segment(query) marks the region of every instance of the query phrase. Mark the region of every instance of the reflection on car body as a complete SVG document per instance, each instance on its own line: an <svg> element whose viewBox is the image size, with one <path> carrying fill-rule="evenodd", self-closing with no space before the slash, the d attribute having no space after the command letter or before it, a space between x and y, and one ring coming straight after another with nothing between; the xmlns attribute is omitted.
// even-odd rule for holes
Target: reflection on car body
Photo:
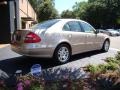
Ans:
<svg viewBox="0 0 120 90"><path fill-rule="evenodd" d="M75 19L52 19L54 20L49 20L38 24L34 26L27 30L18 30L12 35L17 38L18 33L21 37L20 40L14 39L11 41L13 42L11 45L12 50L22 55L34 57L55 57L53 58L61 63L65 63L70 60L71 55L94 50L99 50L108 51L110 43L110 41L108 35L105 35L101 33L99 33L88 23L84 21Z"/></svg>

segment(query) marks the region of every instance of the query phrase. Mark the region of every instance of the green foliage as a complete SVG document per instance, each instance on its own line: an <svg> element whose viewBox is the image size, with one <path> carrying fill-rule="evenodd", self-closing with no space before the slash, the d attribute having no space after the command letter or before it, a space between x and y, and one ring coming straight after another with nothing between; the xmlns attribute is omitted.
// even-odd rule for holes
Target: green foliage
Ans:
<svg viewBox="0 0 120 90"><path fill-rule="evenodd" d="M75 3L75 5L73 7L73 12L77 18L81 19L85 19L84 18L86 14L85 15L86 11L87 7L88 7L88 3L86 2L78 2L80 3Z"/></svg>
<svg viewBox="0 0 120 90"><path fill-rule="evenodd" d="M108 57L104 60L107 62L115 62L115 58L111 57Z"/></svg>
<svg viewBox="0 0 120 90"><path fill-rule="evenodd" d="M99 73L99 69L98 66L92 65L88 65L87 68L88 71L93 74L98 73Z"/></svg>
<svg viewBox="0 0 120 90"><path fill-rule="evenodd" d="M46 82L45 89L46 90L58 90L59 86L59 85L58 81L54 82ZM62 86L61 85L61 87L62 87Z"/></svg>
<svg viewBox="0 0 120 90"><path fill-rule="evenodd" d="M75 13L74 15L73 11L66 10L62 12L61 17L62 18L75 18Z"/></svg>
<svg viewBox="0 0 120 90"><path fill-rule="evenodd" d="M114 26L120 24L119 22L120 14L120 10L119 12L120 7L120 3L119 0L88 0L88 2L82 2L76 3L73 7L73 12L75 13L76 17L80 17L78 18L85 20L89 22L97 28L111 28L116 27Z"/></svg>
<svg viewBox="0 0 120 90"><path fill-rule="evenodd" d="M57 12L53 5L52 4L50 0L46 1L48 2L43 2L39 7L38 13L38 17L40 22L43 21L50 19L57 18Z"/></svg>
<svg viewBox="0 0 120 90"><path fill-rule="evenodd" d="M120 64L120 63L117 59L112 57L108 57L108 59L107 57L105 61L109 63L112 62L110 63L115 63Z"/></svg>
<svg viewBox="0 0 120 90"><path fill-rule="evenodd" d="M31 85L30 90L44 90L43 84L42 86L41 83L37 80L31 83Z"/></svg>
<svg viewBox="0 0 120 90"><path fill-rule="evenodd" d="M42 86L38 85L40 86L37 85L35 85L31 87L31 90L44 90Z"/></svg>
<svg viewBox="0 0 120 90"><path fill-rule="evenodd" d="M105 65L106 70L113 70L113 71L118 69L118 67L119 67L117 63L109 62L108 62L106 66Z"/></svg>
<svg viewBox="0 0 120 90"><path fill-rule="evenodd" d="M33 8L36 12L37 14L38 10L39 4L41 4L43 0L28 0L32 6Z"/></svg>
<svg viewBox="0 0 120 90"><path fill-rule="evenodd" d="M112 28L118 26L119 26L120 22L120 10L119 12L120 6L120 1L118 0L88 0L88 2L79 2L75 3L74 7L73 5L73 9L72 11L66 10L62 12L61 17L62 18L75 18L82 19L89 22L90 23L96 28ZM35 11L36 11L38 16L38 20L39 22L49 19L59 18L58 13L54 6L55 5L54 0L29 0L29 1L33 7Z"/></svg>
<svg viewBox="0 0 120 90"><path fill-rule="evenodd" d="M119 62L120 60L120 52L118 52L116 56L116 58Z"/></svg>
<svg viewBox="0 0 120 90"><path fill-rule="evenodd" d="M31 4L35 10L37 14L38 18L39 23L40 22L50 19L58 18L58 13L54 6L54 0L29 0Z"/></svg>
<svg viewBox="0 0 120 90"><path fill-rule="evenodd" d="M102 73L104 73L109 70L115 71L114 70L118 69L118 67L119 67L117 63L109 62L107 64L103 64L95 66L96 65L88 65L87 68L88 71L93 74Z"/></svg>
<svg viewBox="0 0 120 90"><path fill-rule="evenodd" d="M117 57L112 58L114 57L109 57L105 59L107 60L104 60L108 63L106 64L102 64L94 66L96 65L89 65L86 67L89 72L93 74L102 73L106 73L108 71L114 71L119 70L120 66L120 52L117 52L119 53L115 56Z"/></svg>

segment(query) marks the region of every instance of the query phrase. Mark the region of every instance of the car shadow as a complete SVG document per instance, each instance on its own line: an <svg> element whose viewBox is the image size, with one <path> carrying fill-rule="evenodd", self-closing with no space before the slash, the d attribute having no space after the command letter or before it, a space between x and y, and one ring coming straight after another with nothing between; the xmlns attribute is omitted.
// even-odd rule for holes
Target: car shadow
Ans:
<svg viewBox="0 0 120 90"><path fill-rule="evenodd" d="M0 69L7 73L8 74L13 74L17 71L15 70L22 70L22 74L26 74L30 72L30 69L32 65L36 64L40 64L42 68L42 69L46 69L61 65L63 64L60 64L56 63L53 59L43 58L31 58L23 56L19 56L21 57L9 58L11 59L1 60L0 63ZM93 51L91 52L90 52L79 54L72 56L72 60L69 62L68 63L74 62L74 61L88 57L93 56L91 55L96 55L102 53L101 51Z"/></svg>
<svg viewBox="0 0 120 90"><path fill-rule="evenodd" d="M91 56L103 53L105 53L99 50L94 50L96 51L91 51L83 53L77 54L72 56L71 60L73 61L81 59L88 57L92 57Z"/></svg>

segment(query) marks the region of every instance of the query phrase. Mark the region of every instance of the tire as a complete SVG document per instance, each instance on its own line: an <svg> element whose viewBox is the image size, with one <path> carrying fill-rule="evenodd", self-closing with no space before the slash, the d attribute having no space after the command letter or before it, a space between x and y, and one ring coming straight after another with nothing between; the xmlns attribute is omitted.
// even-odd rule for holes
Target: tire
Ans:
<svg viewBox="0 0 120 90"><path fill-rule="evenodd" d="M61 64L67 63L70 59L71 57L71 52L70 47L66 44L63 44L59 45L56 49L54 53L54 60Z"/></svg>
<svg viewBox="0 0 120 90"><path fill-rule="evenodd" d="M102 50L104 52L108 52L110 45L110 41L109 40L105 40L103 45Z"/></svg>

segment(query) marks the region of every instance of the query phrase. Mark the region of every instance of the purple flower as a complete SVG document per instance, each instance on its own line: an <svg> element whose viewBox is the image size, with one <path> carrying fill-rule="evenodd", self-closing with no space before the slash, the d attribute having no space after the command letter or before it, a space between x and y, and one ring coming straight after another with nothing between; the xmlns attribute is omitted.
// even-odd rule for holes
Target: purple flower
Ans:
<svg viewBox="0 0 120 90"><path fill-rule="evenodd" d="M23 90L23 83L21 82L17 84L17 90Z"/></svg>
<svg viewBox="0 0 120 90"><path fill-rule="evenodd" d="M23 86L20 86L16 89L19 90L23 90Z"/></svg>
<svg viewBox="0 0 120 90"><path fill-rule="evenodd" d="M24 83L26 86L30 86L31 83L30 80L25 80Z"/></svg>

